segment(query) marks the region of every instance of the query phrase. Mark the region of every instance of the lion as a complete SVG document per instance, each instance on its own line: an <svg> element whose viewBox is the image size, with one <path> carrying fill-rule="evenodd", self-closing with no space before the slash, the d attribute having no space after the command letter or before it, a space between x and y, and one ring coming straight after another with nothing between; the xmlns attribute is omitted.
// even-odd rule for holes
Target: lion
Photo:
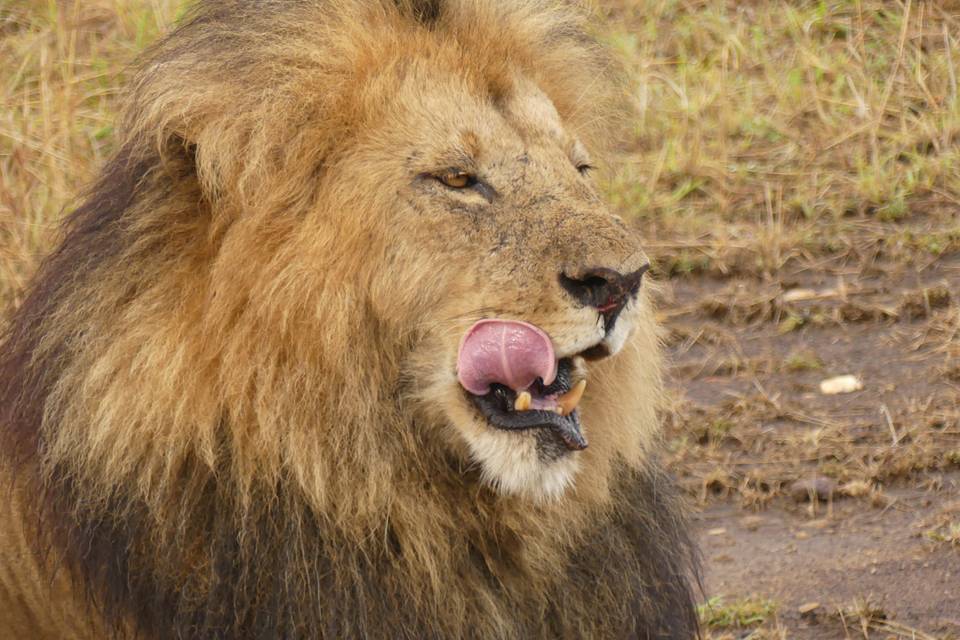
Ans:
<svg viewBox="0 0 960 640"><path fill-rule="evenodd" d="M630 104L620 70L591 32L590 14L563 0L205 0L146 55L131 81L114 156L81 205L66 219L58 246L41 267L5 329L0 360L0 419L6 496L0 523L0 636L29 638L688 638L696 636L696 555L677 495L658 462L659 337L644 276L649 263L635 231L605 207L591 171L616 144Z"/></svg>

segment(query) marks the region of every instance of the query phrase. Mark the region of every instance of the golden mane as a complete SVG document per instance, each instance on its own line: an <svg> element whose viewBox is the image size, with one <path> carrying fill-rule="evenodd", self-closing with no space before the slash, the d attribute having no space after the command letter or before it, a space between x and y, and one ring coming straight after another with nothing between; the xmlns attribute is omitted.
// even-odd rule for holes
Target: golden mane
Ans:
<svg viewBox="0 0 960 640"><path fill-rule="evenodd" d="M340 179L355 140L368 145L367 124L389 109L411 65L461 77L464 91L495 102L510 94L517 68L536 82L569 126L594 148L609 143L624 99L612 63L568 2L469 0L399 1L209 0L148 54L132 84L115 156L83 204L66 222L62 244L45 262L6 331L0 353L0 419L8 460L18 468L18 482L39 492L42 534L111 624L147 637L305 637L368 638L685 637L696 628L688 581L694 558L668 484L649 455L650 440L624 436L621 449L592 452L594 472L565 500L535 505L497 494L477 481L478 471L454 457L430 435L438 426L419 408L405 351L418 340L417 326L377 311L379 295L402 299L418 292L372 292L373 272L384 269L384 247L373 243L363 256L343 249L362 227L331 226L318 251L299 253L300 215L309 210L349 210L358 218L389 206L394 194L351 191ZM659 389L654 338L631 345L617 366L646 394L627 417L655 432L652 398ZM296 284L317 282L307 296Z"/></svg>

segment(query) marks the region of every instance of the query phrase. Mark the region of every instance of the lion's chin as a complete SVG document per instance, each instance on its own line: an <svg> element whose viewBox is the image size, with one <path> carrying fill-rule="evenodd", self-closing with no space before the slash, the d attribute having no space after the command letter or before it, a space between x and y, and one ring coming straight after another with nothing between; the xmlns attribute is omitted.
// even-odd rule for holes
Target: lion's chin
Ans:
<svg viewBox="0 0 960 640"><path fill-rule="evenodd" d="M579 453L569 452L555 456L544 456L542 446L538 445L537 434L532 432L510 432L497 430L488 426L472 433L467 439L472 458L481 466L481 479L502 494L520 496L539 502L558 499L572 486L579 467Z"/></svg>

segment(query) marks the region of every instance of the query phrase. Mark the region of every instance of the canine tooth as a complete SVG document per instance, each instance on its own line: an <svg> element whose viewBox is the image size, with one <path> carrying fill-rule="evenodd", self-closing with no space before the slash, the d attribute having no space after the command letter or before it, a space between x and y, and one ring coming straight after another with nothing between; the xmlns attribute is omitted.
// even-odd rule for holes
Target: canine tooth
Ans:
<svg viewBox="0 0 960 640"><path fill-rule="evenodd" d="M524 391L519 393L515 401L514 409L517 411L525 411L529 410L532 403L532 395L528 391Z"/></svg>
<svg viewBox="0 0 960 640"><path fill-rule="evenodd" d="M574 411L582 398L586 385L586 380L583 379L578 382L565 394L556 399L561 410L561 415L567 416Z"/></svg>

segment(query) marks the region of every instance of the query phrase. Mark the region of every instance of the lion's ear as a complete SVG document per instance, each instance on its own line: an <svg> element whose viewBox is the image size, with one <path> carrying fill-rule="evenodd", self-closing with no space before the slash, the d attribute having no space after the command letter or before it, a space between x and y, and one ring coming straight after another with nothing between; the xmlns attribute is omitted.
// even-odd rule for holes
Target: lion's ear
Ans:
<svg viewBox="0 0 960 640"><path fill-rule="evenodd" d="M267 212L273 200L284 196L288 208L294 208L315 186L315 172L322 165L334 136L317 134L329 130L323 106L324 95L317 91L310 91L288 78L289 84L274 86L270 92L252 91L243 82L202 67L186 70L170 64L154 64L142 72L125 113L124 124L128 141L138 148L151 148L161 158L163 166L179 180L194 179L208 202L241 209ZM284 109L294 109L301 125L293 128Z"/></svg>

